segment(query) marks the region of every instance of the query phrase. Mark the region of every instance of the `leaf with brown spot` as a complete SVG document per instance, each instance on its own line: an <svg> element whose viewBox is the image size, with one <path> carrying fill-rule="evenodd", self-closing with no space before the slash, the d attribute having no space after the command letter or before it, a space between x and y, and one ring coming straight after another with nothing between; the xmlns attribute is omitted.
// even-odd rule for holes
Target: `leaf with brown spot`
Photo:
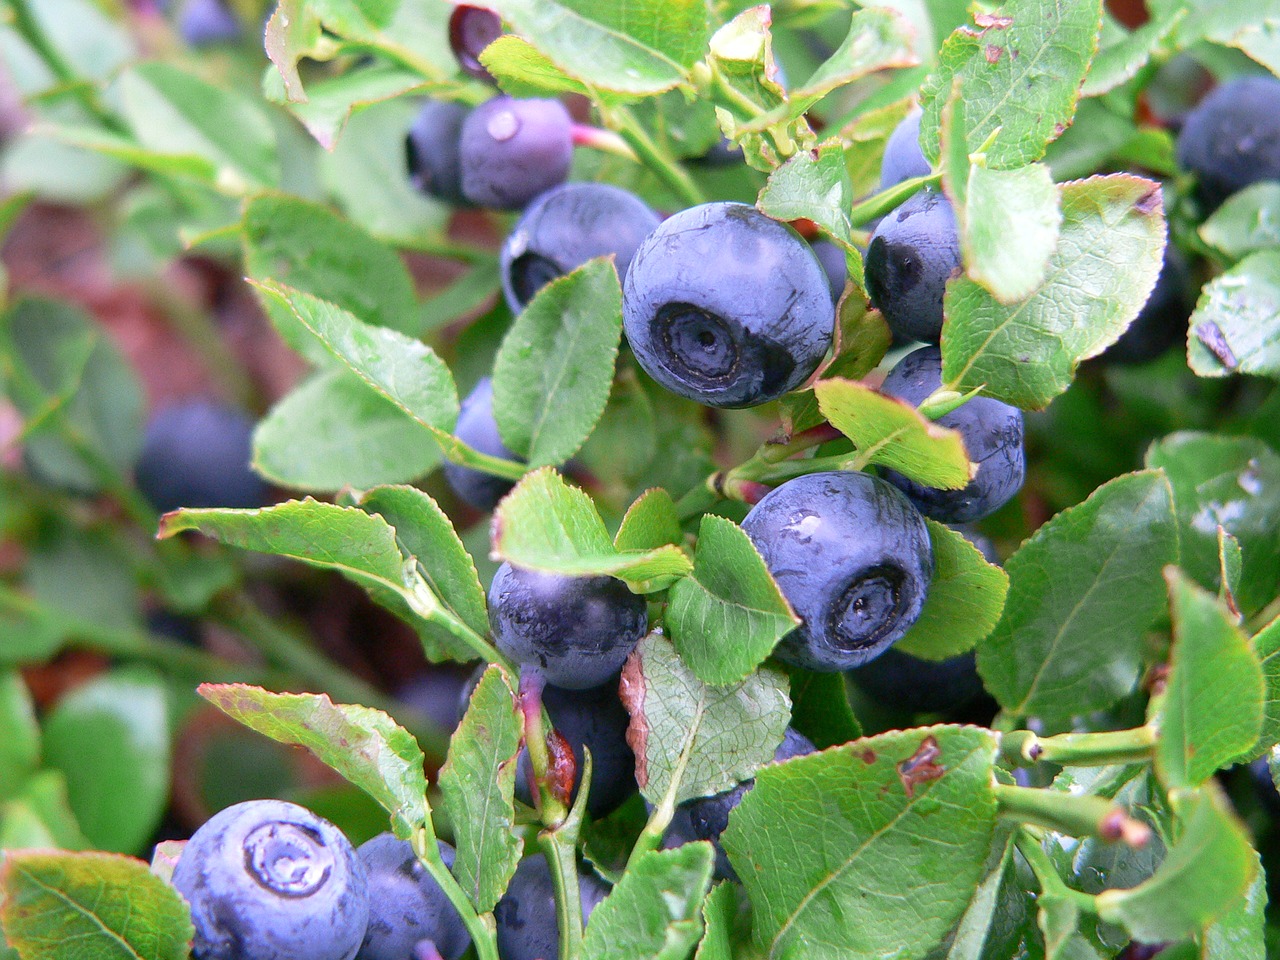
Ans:
<svg viewBox="0 0 1280 960"><path fill-rule="evenodd" d="M924 738L916 752L897 766L898 775L908 798L913 797L917 785L938 779L947 771L935 761L942 755L937 741L932 735Z"/></svg>

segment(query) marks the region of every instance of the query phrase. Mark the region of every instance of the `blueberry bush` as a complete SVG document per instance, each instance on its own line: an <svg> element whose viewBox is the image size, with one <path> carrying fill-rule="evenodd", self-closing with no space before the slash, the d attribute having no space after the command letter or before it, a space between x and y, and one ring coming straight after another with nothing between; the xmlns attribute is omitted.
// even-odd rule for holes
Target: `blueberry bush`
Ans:
<svg viewBox="0 0 1280 960"><path fill-rule="evenodd" d="M1272 0L1033 0L864 3L844 0L487 0L0 0L0 235L0 960L726 960L730 958L950 960L1254 960L1280 948L1280 518L1280 6Z"/></svg>

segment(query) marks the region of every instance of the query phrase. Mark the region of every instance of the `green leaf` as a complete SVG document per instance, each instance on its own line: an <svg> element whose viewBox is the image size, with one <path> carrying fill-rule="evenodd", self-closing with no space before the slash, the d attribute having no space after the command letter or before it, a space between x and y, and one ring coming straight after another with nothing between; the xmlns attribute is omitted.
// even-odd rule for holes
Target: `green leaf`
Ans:
<svg viewBox="0 0 1280 960"><path fill-rule="evenodd" d="M1162 472L1150 471L1124 475L1102 486L1083 503L1062 512L1038 530L1006 563L1010 586L1002 618L990 635L978 646L978 669L989 692L1012 714L1063 718L1110 706L1131 691L1141 672L1145 645L1143 634L1167 602L1162 569L1177 560L1178 542L1170 484Z"/></svg>
<svg viewBox="0 0 1280 960"><path fill-rule="evenodd" d="M82 685L63 697L44 722L44 763L64 774L71 808L86 837L95 847L120 853L140 852L157 827L168 803L170 759L169 712L165 685L158 676L136 671L113 671Z"/></svg>
<svg viewBox="0 0 1280 960"><path fill-rule="evenodd" d="M402 149L389 149L387 145L401 142L420 105L411 98L399 98L372 105L351 117L340 140L331 152L322 153L317 162L322 183L351 221L383 240L405 247L425 247L442 240L452 211L450 207L423 194L411 184L408 173L406 152Z"/></svg>
<svg viewBox="0 0 1280 960"><path fill-rule="evenodd" d="M965 90L964 142L971 154L986 146L987 164L994 170L1012 169L1041 159L1048 144L1070 126L1082 83L1096 48L1101 18L1100 0L1061 3L1056 0L1010 0L1000 6L998 14L978 14L976 28L962 28L953 32L942 47L938 66L920 91L923 109L921 141L929 158L937 159L942 109L957 77Z"/></svg>
<svg viewBox="0 0 1280 960"><path fill-rule="evenodd" d="M1062 225L1044 282L1024 300L1005 306L973 280L962 277L948 283L944 306L947 318L942 336L943 376L948 388L963 392L982 385L985 393L1026 409L1040 409L1069 386L1079 361L1097 355L1118 338L1137 315L1153 287L1161 265L1165 231L1159 186L1150 181L1119 173L1060 185ZM1080 290L1090 290L1089 298L1081 298Z"/></svg>
<svg viewBox="0 0 1280 960"><path fill-rule="evenodd" d="M347 370L335 369L318 373L281 399L255 427L253 468L277 485L314 492L336 491L348 485L360 488L378 484L410 481L428 474L440 461L439 445L424 439L421 426Z"/></svg>
<svg viewBox="0 0 1280 960"><path fill-rule="evenodd" d="M0 371L5 395L25 419L25 453L39 475L78 491L94 492L118 477L128 476L141 449L145 401L141 388L130 366L99 326L77 307L50 300L22 299L0 317Z"/></svg>
<svg viewBox="0 0 1280 960"><path fill-rule="evenodd" d="M732 960L735 926L738 910L737 886L729 882L721 882L711 890L703 904L703 918L704 934L695 954L695 960Z"/></svg>
<svg viewBox="0 0 1280 960"><path fill-rule="evenodd" d="M742 147L747 163L758 170L771 170L781 162L777 149L764 136L749 129L763 115L773 115L772 110L786 110L786 93L779 82L779 70L773 55L771 30L772 14L769 6L761 5L744 10L716 31L710 39L707 63L717 80L714 92L717 121L725 135ZM813 138L805 121L799 120L790 134L807 141Z"/></svg>
<svg viewBox="0 0 1280 960"><path fill-rule="evenodd" d="M70 806L65 776L58 770L46 769L37 772L28 779L20 792L0 809L0 850L20 848L51 848L69 850L89 849L90 844L81 831Z"/></svg>
<svg viewBox="0 0 1280 960"><path fill-rule="evenodd" d="M938 425L922 416L915 408L899 399L882 395L860 383L839 379L820 380L814 387L820 411L832 425L853 442L860 462L889 467L926 486L953 489L962 489L971 480L971 467L962 437L957 431Z"/></svg>
<svg viewBox="0 0 1280 960"><path fill-rule="evenodd" d="M808 738L819 750L849 742L862 736L862 728L855 715L849 699L844 675L839 673L817 672L785 664L790 680L790 694L792 705L790 726Z"/></svg>
<svg viewBox="0 0 1280 960"><path fill-rule="evenodd" d="M667 545L680 545L684 538L676 505L670 494L662 488L653 488L646 491L631 504L623 518L614 540L614 545L619 551L655 549Z"/></svg>
<svg viewBox="0 0 1280 960"><path fill-rule="evenodd" d="M747 534L730 520L707 514L701 520L692 574L677 581L670 589L668 608L664 620L682 660L699 679L708 684L729 684L743 680L767 658L778 641L800 623Z"/></svg>
<svg viewBox="0 0 1280 960"><path fill-rule="evenodd" d="M800 116L827 94L873 73L888 69L913 66L920 62L913 50L913 32L907 20L895 10L883 7L854 10L846 37L839 48L800 86L789 91L787 111L792 118Z"/></svg>
<svg viewBox="0 0 1280 960"><path fill-rule="evenodd" d="M359 227L323 206L289 196L268 195L255 198L245 208L242 224L246 268L253 279L279 287L285 286L328 302L371 325L416 335L422 329L422 315L409 272L396 252ZM282 335L297 349L314 338L306 329L300 329L288 306L272 296L263 299Z"/></svg>
<svg viewBox="0 0 1280 960"><path fill-rule="evenodd" d="M218 183L237 194L274 187L280 183L280 165L272 126L256 102L228 87L213 85L170 64L154 61L135 66L122 74L119 83L124 118L143 147L159 153L199 157L215 165Z"/></svg>
<svg viewBox="0 0 1280 960"><path fill-rule="evenodd" d="M1097 896L1098 915L1105 921L1122 925L1137 940L1148 943L1174 941L1201 934L1209 925L1223 917L1246 892L1258 867L1245 829L1232 812L1227 801L1215 783L1209 783L1195 792L1178 792L1170 797L1181 831L1165 859L1151 879L1131 889L1105 891Z"/></svg>
<svg viewBox="0 0 1280 960"><path fill-rule="evenodd" d="M260 284L258 288L266 298L288 308L301 326L322 346L374 390L428 430L443 447L462 444L448 435L456 423L460 406L452 376L444 362L426 345L394 330L365 323L341 307L306 293L276 284Z"/></svg>
<svg viewBox="0 0 1280 960"><path fill-rule="evenodd" d="M311 84L308 88L306 100L290 104L291 110L324 149L332 150L351 116L367 106L430 88L420 73L389 64L378 64L368 68L355 70Z"/></svg>
<svg viewBox="0 0 1280 960"><path fill-rule="evenodd" d="M965 204L957 210L963 256L968 276L987 290L1000 303L1011 304L1030 296L1042 285L1058 242L1062 217L1059 192L1046 165L1034 164L1009 170L997 170L975 163L969 169Z"/></svg>
<svg viewBox="0 0 1280 960"><path fill-rule="evenodd" d="M416 559L418 572L437 599L460 620L481 636L487 635L489 625L485 595L472 558L464 546L447 515L429 495L416 488L407 486L382 486L366 492L357 504L367 511L380 515L395 528L395 535L403 553ZM436 641L446 647L457 645L452 637L436 628ZM473 651L457 654L456 659L474 659Z"/></svg>
<svg viewBox="0 0 1280 960"><path fill-rule="evenodd" d="M576 453L599 420L608 401L622 329L622 300L618 276L611 259L597 258L547 284L520 313L504 339L495 360L493 374L493 410L504 444L533 467L561 464Z"/></svg>
<svg viewBox="0 0 1280 960"><path fill-rule="evenodd" d="M804 218L812 220L825 233L846 249L852 248L850 234L853 227L849 214L854 197L846 163L844 148L838 138L821 143L816 151L800 151L771 173L757 200L758 209L773 218L784 222Z"/></svg>
<svg viewBox="0 0 1280 960"><path fill-rule="evenodd" d="M1093 61L1081 91L1083 97L1100 96L1132 80L1147 63L1179 24L1187 10L1171 7L1154 13L1152 17L1136 29L1129 31L1119 26L1108 13L1104 12L1101 46Z"/></svg>
<svg viewBox="0 0 1280 960"><path fill-rule="evenodd" d="M1265 960L1266 953L1265 932L1265 910L1268 900L1265 877L1259 856L1255 851L1254 856L1257 872L1245 895L1220 919L1209 927L1202 938L1203 960Z"/></svg>
<svg viewBox="0 0 1280 960"><path fill-rule="evenodd" d="M327 695L275 693L244 684L205 684L198 687L199 694L238 722L277 742L305 747L346 780L366 792L390 814L393 828L399 837L408 840L417 829L431 830L422 753L413 737L382 711L358 705L334 704Z"/></svg>
<svg viewBox="0 0 1280 960"><path fill-rule="evenodd" d="M1007 896L1008 888L1017 881L1014 865L1014 850L1012 829L1007 825L997 826L997 837L988 856L983 877L954 930L944 960L982 960L999 922L1008 923L1009 918L1000 916L1001 911L1008 909ZM1003 842L1000 832L1003 828Z"/></svg>
<svg viewBox="0 0 1280 960"><path fill-rule="evenodd" d="M1280 250L1265 249L1252 254L1205 285L1190 321L1191 334L1188 339L1188 363L1199 376L1220 377L1235 373L1256 374L1280 379Z"/></svg>
<svg viewBox="0 0 1280 960"><path fill-rule="evenodd" d="M24 585L35 603L56 614L58 620L73 630L77 622L100 627L136 630L142 626L141 601L129 549L105 530L79 530L68 526L55 526L29 547L23 574Z"/></svg>
<svg viewBox="0 0 1280 960"><path fill-rule="evenodd" d="M1215 597L1188 581L1180 572L1171 569L1167 574L1174 631L1170 674L1159 721L1160 733L1156 754L1156 768L1164 784L1170 788L1199 786L1223 766L1254 746L1258 739L1263 717L1264 684L1261 668L1242 632L1235 627Z"/></svg>
<svg viewBox="0 0 1280 960"><path fill-rule="evenodd" d="M568 485L550 466L529 473L500 503L493 517L492 544L494 556L521 567L578 576L609 575L624 580L633 587L649 591L666 588L673 578L686 575L693 568L690 560L678 546L666 545L651 549L620 551L614 546L591 498L579 488Z"/></svg>
<svg viewBox="0 0 1280 960"><path fill-rule="evenodd" d="M756 939L771 955L792 958L920 958L941 941L963 913L982 877L996 819L991 773L997 747L991 732L969 727L932 727L880 735L760 770L755 785L731 815L721 841L751 898Z"/></svg>
<svg viewBox="0 0 1280 960"><path fill-rule="evenodd" d="M307 499L290 501L257 510L185 509L164 515L158 536L165 539L190 529L236 547L291 558L320 568L336 570L361 585L403 589L403 560L395 538L395 531L383 518L352 508Z"/></svg>
<svg viewBox="0 0 1280 960"><path fill-rule="evenodd" d="M189 909L172 887L151 873L144 862L108 853L58 853L30 850L6 852L0 860L0 918L7 941L27 960L186 960L193 933Z"/></svg>
<svg viewBox="0 0 1280 960"><path fill-rule="evenodd" d="M6 732L0 740L0 803L11 797L38 766L40 755L40 730L36 720L34 704L22 675L14 670L1 670L0 675L0 729Z"/></svg>
<svg viewBox="0 0 1280 960"><path fill-rule="evenodd" d="M766 667L736 685L712 686L702 683L678 657L672 644L656 631L643 638L625 665L620 693L632 717L627 738L637 756L636 775L643 796L656 805L671 790L675 803L724 791L745 780L771 760L784 735L790 713L786 675Z"/></svg>
<svg viewBox="0 0 1280 960"><path fill-rule="evenodd" d="M1204 588L1218 590L1220 575L1217 534L1219 526L1239 542L1243 566L1235 592L1238 605L1247 617L1275 598L1276 570L1280 568L1280 540L1274 533L1280 526L1280 456L1258 439L1178 431L1150 447L1146 457L1147 467L1163 469L1173 487L1182 547L1181 567Z"/></svg>
<svg viewBox="0 0 1280 960"><path fill-rule="evenodd" d="M1263 722L1261 735L1256 748L1259 753L1280 743L1280 616L1262 628L1251 640L1251 648L1261 664L1264 681Z"/></svg>
<svg viewBox="0 0 1280 960"><path fill-rule="evenodd" d="M675 849L648 852L628 869L620 882L592 913L582 944L583 955L594 960L685 960L702 934L701 910L710 884L714 857L711 845L705 842L691 842Z"/></svg>
<svg viewBox="0 0 1280 960"><path fill-rule="evenodd" d="M438 784L442 795L442 806L454 827L457 852L452 871L479 914L491 912L515 871L523 849L523 836L516 830L513 800L517 758L523 735L523 717L508 679L499 667L490 666L472 694L464 718L450 740L447 760L440 772Z"/></svg>
<svg viewBox="0 0 1280 960"><path fill-rule="evenodd" d="M926 518L934 553L934 572L920 617L895 647L902 652L927 660L945 660L966 652L987 638L1001 618L1009 588L1009 575L999 567L987 562L980 551L962 534L941 523Z"/></svg>
<svg viewBox="0 0 1280 960"><path fill-rule="evenodd" d="M499 37L484 48L479 57L481 64L487 68L505 94L515 97L540 97L557 96L564 93L576 93L589 96L590 88L580 81L569 76L542 52L521 37L508 34Z"/></svg>
<svg viewBox="0 0 1280 960"><path fill-rule="evenodd" d="M603 90L632 94L654 94L683 83L689 71L705 52L708 32L707 13L703 0L620 0L605 5L586 0L495 0L493 8L515 27L516 32L549 57L565 74Z"/></svg>
<svg viewBox="0 0 1280 960"><path fill-rule="evenodd" d="M1280 248L1280 182L1264 181L1245 188L1231 195L1199 228L1200 238L1233 260L1238 260L1258 251Z"/></svg>

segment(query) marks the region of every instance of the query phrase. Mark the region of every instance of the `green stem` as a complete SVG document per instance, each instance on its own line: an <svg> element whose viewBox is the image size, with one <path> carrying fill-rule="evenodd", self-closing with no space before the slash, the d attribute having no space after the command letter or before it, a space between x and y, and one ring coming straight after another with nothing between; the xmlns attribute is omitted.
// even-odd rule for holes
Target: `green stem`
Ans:
<svg viewBox="0 0 1280 960"><path fill-rule="evenodd" d="M1033 824L1074 837L1095 836L1108 841L1122 841L1133 847L1143 846L1150 838L1150 828L1132 818L1120 807L1100 797L1064 793L1048 789L1027 788L997 784L994 788L999 814L1026 824Z"/></svg>
<svg viewBox="0 0 1280 960"><path fill-rule="evenodd" d="M63 86L77 98L93 117L107 129L117 133L128 133L126 126L103 105L97 94L95 85L78 75L44 33L38 20L30 10L28 0L9 0L9 7L13 14L13 25L59 82Z"/></svg>
<svg viewBox="0 0 1280 960"><path fill-rule="evenodd" d="M513 676L520 674L518 665L499 651L494 645L442 605L425 580L420 577L413 589L405 593L405 598L413 612L422 618L444 629L475 653L478 657L487 662L501 665Z"/></svg>
<svg viewBox="0 0 1280 960"><path fill-rule="evenodd" d="M452 463L515 482L519 482L528 471L527 465L515 461L497 457L478 451L459 440L443 433L437 433L441 449L445 457Z"/></svg>
<svg viewBox="0 0 1280 960"><path fill-rule="evenodd" d="M471 936L478 960L500 960L497 948L496 927L492 914L478 915L474 907L441 857L436 839L429 829L420 829L413 835L412 844L415 854L455 908Z"/></svg>
<svg viewBox="0 0 1280 960"><path fill-rule="evenodd" d="M560 944L558 960L575 960L580 956L583 936L582 905L576 856L577 829L576 825L567 832L562 828L544 831L540 834L539 839L549 865L555 893Z"/></svg>
<svg viewBox="0 0 1280 960"><path fill-rule="evenodd" d="M449 737L446 731L428 718L399 704L322 655L304 638L293 633L265 614L243 594L233 595L215 601L210 612L214 619L244 638L268 660L290 671L304 682L344 703L357 703L383 710L415 736L428 759L437 764L443 762L447 752Z"/></svg>
<svg viewBox="0 0 1280 960"><path fill-rule="evenodd" d="M648 167L676 194L688 205L696 205L706 202L702 192L678 162L659 147L629 109L624 106L611 106L606 110L602 107L602 114L609 125L615 129L644 165Z"/></svg>
<svg viewBox="0 0 1280 960"><path fill-rule="evenodd" d="M850 212L850 222L856 226L865 224L892 211L921 189L939 183L941 178L941 173L932 173L925 176L909 179L871 196L854 205Z"/></svg>
<svg viewBox="0 0 1280 960"><path fill-rule="evenodd" d="M1015 836L1015 845L1031 868L1039 884L1043 894L1070 900L1090 915L1096 915L1097 911L1096 901L1094 897L1071 888L1063 881L1048 855L1044 850L1041 841L1032 832L1024 828L1019 830Z"/></svg>
<svg viewBox="0 0 1280 960"><path fill-rule="evenodd" d="M618 132L588 125L575 123L571 127L572 139L574 144L617 156L638 163L640 159L624 138Z"/></svg>
<svg viewBox="0 0 1280 960"><path fill-rule="evenodd" d="M1150 761L1157 740L1154 728L1145 726L1129 730L1088 733L1071 733L1042 738L1029 731L1018 731L1005 735L1002 741L1002 751L1007 758L1019 763L1049 762L1063 766L1103 766Z"/></svg>
<svg viewBox="0 0 1280 960"><path fill-rule="evenodd" d="M698 516L710 510L722 497L715 486L720 474L711 474L704 483L700 484L686 492L676 504L677 514L682 522Z"/></svg>

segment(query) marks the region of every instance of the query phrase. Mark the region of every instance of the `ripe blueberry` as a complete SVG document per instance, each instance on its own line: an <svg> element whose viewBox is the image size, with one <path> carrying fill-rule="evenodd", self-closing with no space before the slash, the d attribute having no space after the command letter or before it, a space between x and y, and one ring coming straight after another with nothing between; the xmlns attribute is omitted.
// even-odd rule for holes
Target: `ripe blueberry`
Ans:
<svg viewBox="0 0 1280 960"><path fill-rule="evenodd" d="M545 856L538 854L521 860L506 892L495 908L498 952L503 960L555 960L559 955L559 936L554 885ZM587 922L594 909L608 895L609 887L590 871L579 867L579 883L583 924Z"/></svg>
<svg viewBox="0 0 1280 960"><path fill-rule="evenodd" d="M919 139L922 112L916 108L896 126L886 142L881 168L880 189L887 189L909 179L929 175L932 170L920 147Z"/></svg>
<svg viewBox="0 0 1280 960"><path fill-rule="evenodd" d="M161 409L150 421L145 432L143 449L136 465L135 476L138 489L158 511L165 512L182 507L214 507L249 508L261 506L267 499L268 492L265 484L250 468L253 423L243 413L226 405L206 400L192 400Z"/></svg>
<svg viewBox="0 0 1280 960"><path fill-rule="evenodd" d="M368 877L369 911L368 927L356 960L403 960L411 956L414 945L425 940L431 941L444 960L456 960L468 947L471 939L456 909L416 856L410 844L389 833L383 833L361 845L356 851ZM442 841L437 841L445 865L452 868L455 854L453 848Z"/></svg>
<svg viewBox="0 0 1280 960"><path fill-rule="evenodd" d="M625 278L630 263L640 243L661 222L658 216L634 194L613 185L598 183L568 183L544 192L529 205L504 243L500 258L501 281L506 301L517 314L545 284L596 257L613 254L619 278Z"/></svg>
<svg viewBox="0 0 1280 960"><path fill-rule="evenodd" d="M492 381L487 377L481 379L462 403L454 434L466 444L479 452L503 459L518 460L502 442L493 413ZM450 463L444 466L444 475L451 488L458 497L475 508L484 511L492 510L513 486L514 482L468 467Z"/></svg>
<svg viewBox="0 0 1280 960"><path fill-rule="evenodd" d="M1268 76L1249 76L1234 79L1215 89L1187 116L1177 141L1177 159L1181 166L1197 175L1197 194L1208 209L1215 208L1236 191L1259 181L1280 179L1280 79Z"/></svg>
<svg viewBox="0 0 1280 960"><path fill-rule="evenodd" d="M924 713L955 714L966 709L983 697L984 689L976 668L975 655L971 652L941 661L927 661L891 648L876 658L851 671L848 676L858 688L871 699L893 710L913 714Z"/></svg>
<svg viewBox="0 0 1280 960"><path fill-rule="evenodd" d="M462 127L469 109L460 103L425 100L407 133L405 144L407 166L411 181L418 190L454 206L468 204L462 190L462 178L459 146Z"/></svg>
<svg viewBox="0 0 1280 960"><path fill-rule="evenodd" d="M1176 249L1170 243L1166 247L1162 268L1152 292L1137 317L1116 342L1101 357L1108 362L1124 364L1142 363L1155 359L1175 344L1184 341L1189 318L1194 308L1194 299L1191 294L1191 280L1186 261Z"/></svg>
<svg viewBox="0 0 1280 960"><path fill-rule="evenodd" d="M241 25L234 13L224 0L188 0L180 9L178 17L179 32L185 42L192 47L234 42L240 39L242 30Z"/></svg>
<svg viewBox="0 0 1280 960"><path fill-rule="evenodd" d="M554 728L572 746L579 783L584 769L584 746L590 751L593 765L592 779L586 808L593 818L602 818L620 806L638 789L635 779L635 757L626 739L630 718L619 697L617 676L598 687L587 690L567 690L548 684L543 690L543 703ZM517 764L516 797L531 806L533 799L529 784L530 769L527 751L522 750ZM571 798L576 800L578 788L577 781Z"/></svg>
<svg viewBox="0 0 1280 960"><path fill-rule="evenodd" d="M978 464L977 474L963 490L947 490L925 487L893 471L885 470L885 477L905 493L921 512L934 519L948 523L965 523L985 517L1003 505L1021 489L1025 474L1024 430L1022 412L1015 407L989 397L975 397L936 421L939 425L957 430L962 436L971 461ZM936 347L923 347L907 355L887 374L880 392L916 406L941 386L941 351Z"/></svg>
<svg viewBox="0 0 1280 960"><path fill-rule="evenodd" d="M503 209L517 209L524 206L541 193L563 182L568 174L572 158L571 118L562 103L553 99L520 99L498 96L472 110L463 123L459 147L462 191L469 200L482 206Z"/></svg>
<svg viewBox="0 0 1280 960"><path fill-rule="evenodd" d="M846 671L870 660L901 638L920 615L933 570L933 554L927 528L919 513L901 493L883 480L856 472L828 472L797 477L767 494L749 513L742 524L802 623L781 641L775 653L781 659L816 671Z"/></svg>
<svg viewBox="0 0 1280 960"><path fill-rule="evenodd" d="M631 261L624 288L625 333L637 359L648 374L672 392L714 407L747 407L773 400L800 385L817 367L831 344L835 314L826 275L814 252L793 229L744 204L724 202L693 207L668 218L649 235Z"/></svg>
<svg viewBox="0 0 1280 960"><path fill-rule="evenodd" d="M607 576L577 577L517 568L505 563L497 571L488 594L491 631L495 644L503 653L522 664L537 665L550 684L572 690L583 690L601 685L620 670L627 657L647 630L647 604L643 596L632 593L622 581Z"/></svg>
<svg viewBox="0 0 1280 960"><path fill-rule="evenodd" d="M691 840L705 840L713 843L716 853L716 875L737 881L737 876L720 844L720 837L728 825L730 814L753 787L755 782L753 777L726 791L710 796L689 800L678 807L664 838L664 846L670 848ZM795 757L813 753L816 749L811 741L793 729L787 728L784 739L775 752L773 763L780 763Z"/></svg>
<svg viewBox="0 0 1280 960"><path fill-rule="evenodd" d="M843 294L848 274L845 252L835 243L825 240L818 240L810 244L826 275L833 303L837 303Z"/></svg>
<svg viewBox="0 0 1280 960"><path fill-rule="evenodd" d="M495 12L486 8L462 4L456 7L449 18L449 39L454 55L462 69L472 76L490 83L495 83L494 78L479 60L479 56L488 45L503 34L501 19Z"/></svg>
<svg viewBox="0 0 1280 960"><path fill-rule="evenodd" d="M940 339L943 322L943 300L946 282L961 266L960 246L954 214L949 201L939 192L926 189L918 192L880 222L869 245L865 261L866 286L872 304L880 310L893 333L904 338L936 343Z"/></svg>
<svg viewBox="0 0 1280 960"><path fill-rule="evenodd" d="M365 870L350 843L334 825L299 806L273 799L241 802L220 812L198 829L184 848L171 882L190 905L195 931L193 958L201 960L353 960L366 933L369 903Z"/></svg>

